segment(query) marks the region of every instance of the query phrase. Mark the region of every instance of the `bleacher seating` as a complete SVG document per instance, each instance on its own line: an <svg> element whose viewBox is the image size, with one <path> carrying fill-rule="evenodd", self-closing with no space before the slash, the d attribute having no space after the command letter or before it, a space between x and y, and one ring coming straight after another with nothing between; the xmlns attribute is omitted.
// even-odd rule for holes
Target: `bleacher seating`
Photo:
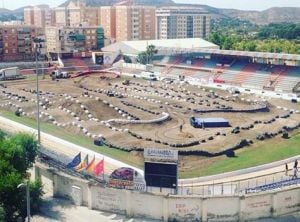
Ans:
<svg viewBox="0 0 300 222"><path fill-rule="evenodd" d="M95 65L92 59L93 58L87 57L85 58L70 58L62 59L63 65L64 63L64 70L69 71L86 71L99 69L99 65Z"/></svg>
<svg viewBox="0 0 300 222"><path fill-rule="evenodd" d="M281 78L276 84L275 89L278 90L290 92L297 83L300 82L300 68L298 67L292 67L294 68L289 68L288 72L282 77Z"/></svg>
<svg viewBox="0 0 300 222"><path fill-rule="evenodd" d="M246 193L256 193L261 192L268 191L276 189L280 189L284 187L296 185L300 184L300 178L295 178L297 179L290 179L277 182L264 185L246 189Z"/></svg>
<svg viewBox="0 0 300 222"><path fill-rule="evenodd" d="M165 65L165 67L160 67L159 71L163 74L182 75L207 80L212 77L217 82L230 84L243 85L249 87L253 87L258 89L262 89L271 84L272 87L266 87L269 89L287 91L291 92L293 88L300 80L300 67L294 67L282 65L276 65L256 63L249 63L250 59L240 58L227 58L222 57L207 59L200 56L188 59L186 56L178 55L176 56L166 56L161 59L159 65ZM193 62L191 64L187 64L185 60ZM187 67L185 71L183 67Z"/></svg>
<svg viewBox="0 0 300 222"><path fill-rule="evenodd" d="M255 74L256 71L260 69L261 65L257 64L247 64L247 66L246 64L235 78L234 81L235 82L238 84L242 84L246 82L251 76Z"/></svg>

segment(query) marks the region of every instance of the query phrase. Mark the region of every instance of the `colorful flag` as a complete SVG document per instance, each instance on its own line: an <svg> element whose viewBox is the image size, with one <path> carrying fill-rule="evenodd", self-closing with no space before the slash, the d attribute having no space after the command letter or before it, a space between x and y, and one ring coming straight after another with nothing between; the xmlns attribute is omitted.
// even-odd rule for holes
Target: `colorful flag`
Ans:
<svg viewBox="0 0 300 222"><path fill-rule="evenodd" d="M76 167L76 171L81 171L85 169L88 164L88 154L87 154L82 162Z"/></svg>
<svg viewBox="0 0 300 222"><path fill-rule="evenodd" d="M95 155L89 164L88 164L85 170L90 173L93 173L93 171L95 167Z"/></svg>
<svg viewBox="0 0 300 222"><path fill-rule="evenodd" d="M94 171L95 176L99 176L100 174L104 173L104 159L102 160L95 166Z"/></svg>
<svg viewBox="0 0 300 222"><path fill-rule="evenodd" d="M72 161L67 164L67 168L74 168L80 164L81 162L81 152L75 156Z"/></svg>

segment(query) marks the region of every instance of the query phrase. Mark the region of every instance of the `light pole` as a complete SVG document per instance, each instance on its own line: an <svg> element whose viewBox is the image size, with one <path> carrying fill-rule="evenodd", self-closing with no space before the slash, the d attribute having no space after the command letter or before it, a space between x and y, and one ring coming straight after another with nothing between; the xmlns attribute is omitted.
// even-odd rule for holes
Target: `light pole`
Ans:
<svg viewBox="0 0 300 222"><path fill-rule="evenodd" d="M39 85L38 68L38 49L40 49L41 48L40 43L43 42L44 42L44 40L37 38L35 40L34 38L35 54L36 74L36 85L37 107L37 123L38 139L38 143L40 146L41 142L40 125L40 108L39 101L40 103L39 96Z"/></svg>
<svg viewBox="0 0 300 222"><path fill-rule="evenodd" d="M19 189L23 187L26 187L26 194L27 210L27 222L30 222L30 198L29 185L29 181L28 179L26 183L22 183L17 186L18 190Z"/></svg>

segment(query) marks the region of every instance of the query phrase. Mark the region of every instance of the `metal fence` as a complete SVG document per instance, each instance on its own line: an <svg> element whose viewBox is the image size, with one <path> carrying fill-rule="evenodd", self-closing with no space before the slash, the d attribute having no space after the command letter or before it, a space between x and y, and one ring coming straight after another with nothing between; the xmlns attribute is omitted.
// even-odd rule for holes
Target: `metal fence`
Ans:
<svg viewBox="0 0 300 222"><path fill-rule="evenodd" d="M200 185L188 184L190 185L179 184L178 194L187 195L192 195L215 196L238 195L242 194L262 192L277 189L281 189L285 187L291 186L300 185L300 178L293 178L291 169L286 175L286 171L281 171L270 174L255 177L241 180L237 180L228 182L220 183L215 183L213 182L208 184Z"/></svg>

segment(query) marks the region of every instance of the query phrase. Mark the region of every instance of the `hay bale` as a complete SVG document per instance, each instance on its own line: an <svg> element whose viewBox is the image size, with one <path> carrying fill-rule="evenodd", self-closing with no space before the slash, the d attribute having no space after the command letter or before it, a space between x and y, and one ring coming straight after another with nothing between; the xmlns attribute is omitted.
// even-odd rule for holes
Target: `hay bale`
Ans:
<svg viewBox="0 0 300 222"><path fill-rule="evenodd" d="M289 139L289 135L287 131L283 131L282 134L282 138L287 139Z"/></svg>

